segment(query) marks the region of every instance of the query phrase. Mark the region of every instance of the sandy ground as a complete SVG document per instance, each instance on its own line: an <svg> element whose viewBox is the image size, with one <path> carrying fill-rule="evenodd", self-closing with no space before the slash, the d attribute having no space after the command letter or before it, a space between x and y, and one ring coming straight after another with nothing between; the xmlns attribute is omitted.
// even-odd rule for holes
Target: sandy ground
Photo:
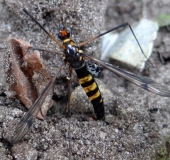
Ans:
<svg viewBox="0 0 170 160"><path fill-rule="evenodd" d="M169 125L170 117L169 98L161 97L145 91L105 70L101 73L99 81L97 80L103 96L105 104L105 110L107 124L102 121L97 121L93 118L91 105L84 94L83 90L79 87L75 88L78 84L76 76L73 79L73 84L72 89L75 89L74 94L75 99L72 117L71 118L71 130L68 130L69 121L64 112L67 100L67 86L62 78L57 80L55 88L55 101L53 106L49 111L45 120L43 121L36 119L34 124L30 131L20 143L12 146L9 142L11 133L23 115L28 110L15 98L9 98L3 93L6 89L5 78L3 67L3 54L5 54L4 43L5 38L10 37L21 38L40 48L52 48L56 47L46 34L21 11L24 6L34 15L42 25L56 37L59 26L64 25L72 30L72 38L78 43L83 41L98 34L103 30L109 29L124 22L132 23L139 20L144 16L148 18L152 19L162 13L169 13L169 2L166 0L160 2L156 0L150 1L135 2L131 0L127 2L118 0L102 1L98 0L94 2L93 1L75 0L68 2L63 0L55 1L25 1L21 2L17 0L10 1L8 0L1 0L0 3L0 42L0 51L2 56L0 56L1 65L0 70L0 87L1 85L0 96L0 158L6 160L11 159L24 160L28 159L35 160L43 160L69 159L69 142L68 133L71 133L71 159L83 159L87 160L98 159L114 159L118 160L125 159L158 159L163 158L168 159L169 153L169 144L168 140L170 130ZM155 43L154 52L150 59L156 68L149 67L141 74L146 75L161 84L169 88L170 78L169 70L170 66L169 61L164 65L161 64L156 52L162 53L168 58L169 50L169 31L167 27L164 27L159 30L158 37ZM61 63L61 59L57 56L42 52L42 58L53 76ZM98 40L83 47L84 52L99 58L100 48L100 44Z"/></svg>

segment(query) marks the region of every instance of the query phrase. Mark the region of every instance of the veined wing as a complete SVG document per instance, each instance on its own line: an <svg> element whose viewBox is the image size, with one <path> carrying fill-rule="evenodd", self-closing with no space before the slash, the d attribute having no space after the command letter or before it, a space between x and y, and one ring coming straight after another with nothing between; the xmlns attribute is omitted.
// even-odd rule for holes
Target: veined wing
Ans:
<svg viewBox="0 0 170 160"><path fill-rule="evenodd" d="M83 54L83 56L87 58L104 67L113 72L117 75L122 77L131 82L146 90L161 96L168 97L170 97L170 90L168 90L168 88L162 85L157 83L151 79L148 78L143 76L139 76L127 71L112 65L113 64L110 64L106 62L93 58L87 55Z"/></svg>
<svg viewBox="0 0 170 160"><path fill-rule="evenodd" d="M35 102L28 111L22 118L16 128L11 139L11 144L14 144L18 142L26 135L30 128L33 122L33 118L36 117L36 116L40 110L41 107L45 99L48 94L49 90L51 89L53 85L56 77L54 77L48 84L44 89L40 96L39 96Z"/></svg>

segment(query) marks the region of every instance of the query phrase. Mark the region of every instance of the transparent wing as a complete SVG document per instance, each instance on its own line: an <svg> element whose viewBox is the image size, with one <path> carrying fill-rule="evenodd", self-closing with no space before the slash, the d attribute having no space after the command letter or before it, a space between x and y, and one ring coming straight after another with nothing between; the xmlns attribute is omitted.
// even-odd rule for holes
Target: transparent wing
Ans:
<svg viewBox="0 0 170 160"><path fill-rule="evenodd" d="M14 144L18 142L26 135L30 128L33 122L34 117L36 117L36 116L40 110L43 103L47 96L49 91L50 91L54 84L55 80L57 76L61 71L61 69L62 69L64 65L62 65L57 73L53 78L47 85L44 89L40 96L39 96L35 102L28 111L22 118L19 123L16 127L16 128L11 139L11 144Z"/></svg>
<svg viewBox="0 0 170 160"><path fill-rule="evenodd" d="M138 76L132 73L125 70L119 68L108 63L91 57L87 55L83 54L83 56L95 62L104 67L113 72L119 76L120 76L144 89L151 92L161 96L168 97L170 97L170 90L168 90L168 88L157 83L151 79L148 78L143 76Z"/></svg>
<svg viewBox="0 0 170 160"><path fill-rule="evenodd" d="M55 80L51 80L45 88L41 94L35 102L28 111L22 118L17 126L11 139L11 144L14 144L21 140L27 133L29 130L33 122L33 118L36 117L36 116L40 110L41 107L45 99L48 94L49 90L52 88L54 81Z"/></svg>

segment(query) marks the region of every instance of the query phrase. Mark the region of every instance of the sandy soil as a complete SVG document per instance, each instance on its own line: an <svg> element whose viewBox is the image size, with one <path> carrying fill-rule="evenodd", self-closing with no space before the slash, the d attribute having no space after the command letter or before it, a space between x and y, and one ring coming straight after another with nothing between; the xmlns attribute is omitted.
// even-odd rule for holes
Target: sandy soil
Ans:
<svg viewBox="0 0 170 160"><path fill-rule="evenodd" d="M67 85L63 78L57 80L55 88L55 101L53 106L49 111L45 120L43 121L36 119L34 124L30 131L20 143L12 146L9 142L12 132L23 115L28 110L15 98L7 97L5 93L7 86L5 83L5 76L3 68L3 55L6 52L4 42L5 38L10 37L21 38L31 43L31 45L41 48L52 48L57 47L42 30L23 13L22 8L26 7L38 20L46 29L56 36L60 26L64 25L72 30L72 38L78 43L83 41L100 33L104 30L109 29L124 22L132 23L139 20L144 16L148 18L153 19L161 13L169 13L169 4L168 0L160 1L156 0L152 1L147 0L139 2L135 2L131 0L127 2L118 0L103 1L99 0L94 1L75 0L68 2L63 0L55 1L44 1L40 0L34 1L30 0L21 2L17 0L1 0L0 3L0 42L0 51L2 56L0 56L0 87L1 85L0 96L0 158L6 160L11 159L24 160L29 159L34 160L38 159L43 160L69 159L69 149L71 153L71 159L83 159L87 160L96 159L114 159L118 160L125 159L159 159L163 156L166 160L169 155L169 144L168 140L170 130L169 126L170 118L169 98L161 97L145 91L105 70L100 74L100 80L97 80L103 96L105 104L106 124L102 121L97 121L93 118L92 107L80 86L75 89L78 83L74 72L72 89L74 90L74 96L75 100L71 120L71 130L68 130L69 121L64 112L66 107L67 97ZM169 70L170 64L167 60L166 65L161 64L157 52L161 53L168 58L169 50L169 31L167 26L159 29L158 37L155 42L154 51L150 59L156 68L149 67L142 73L138 73L149 77L161 84L169 88L170 78ZM42 52L42 59L53 76L61 63L61 58L55 55ZM100 52L100 44L98 40L83 47L85 53L98 57ZM71 151L69 147L69 132L71 136ZM67 71L63 71L63 75L67 75Z"/></svg>

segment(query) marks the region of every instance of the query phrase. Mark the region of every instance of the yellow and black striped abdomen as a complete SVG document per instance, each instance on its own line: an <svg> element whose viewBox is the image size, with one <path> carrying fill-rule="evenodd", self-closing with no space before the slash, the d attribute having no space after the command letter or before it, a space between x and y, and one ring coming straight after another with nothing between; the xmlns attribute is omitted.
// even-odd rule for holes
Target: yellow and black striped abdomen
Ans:
<svg viewBox="0 0 170 160"><path fill-rule="evenodd" d="M96 114L97 119L103 119L104 117L104 109L103 100L101 96L101 93L99 89L97 84L92 76L87 69L85 65L79 69L75 69L76 72L79 80L79 82L83 88L92 104L93 104L95 114Z"/></svg>

